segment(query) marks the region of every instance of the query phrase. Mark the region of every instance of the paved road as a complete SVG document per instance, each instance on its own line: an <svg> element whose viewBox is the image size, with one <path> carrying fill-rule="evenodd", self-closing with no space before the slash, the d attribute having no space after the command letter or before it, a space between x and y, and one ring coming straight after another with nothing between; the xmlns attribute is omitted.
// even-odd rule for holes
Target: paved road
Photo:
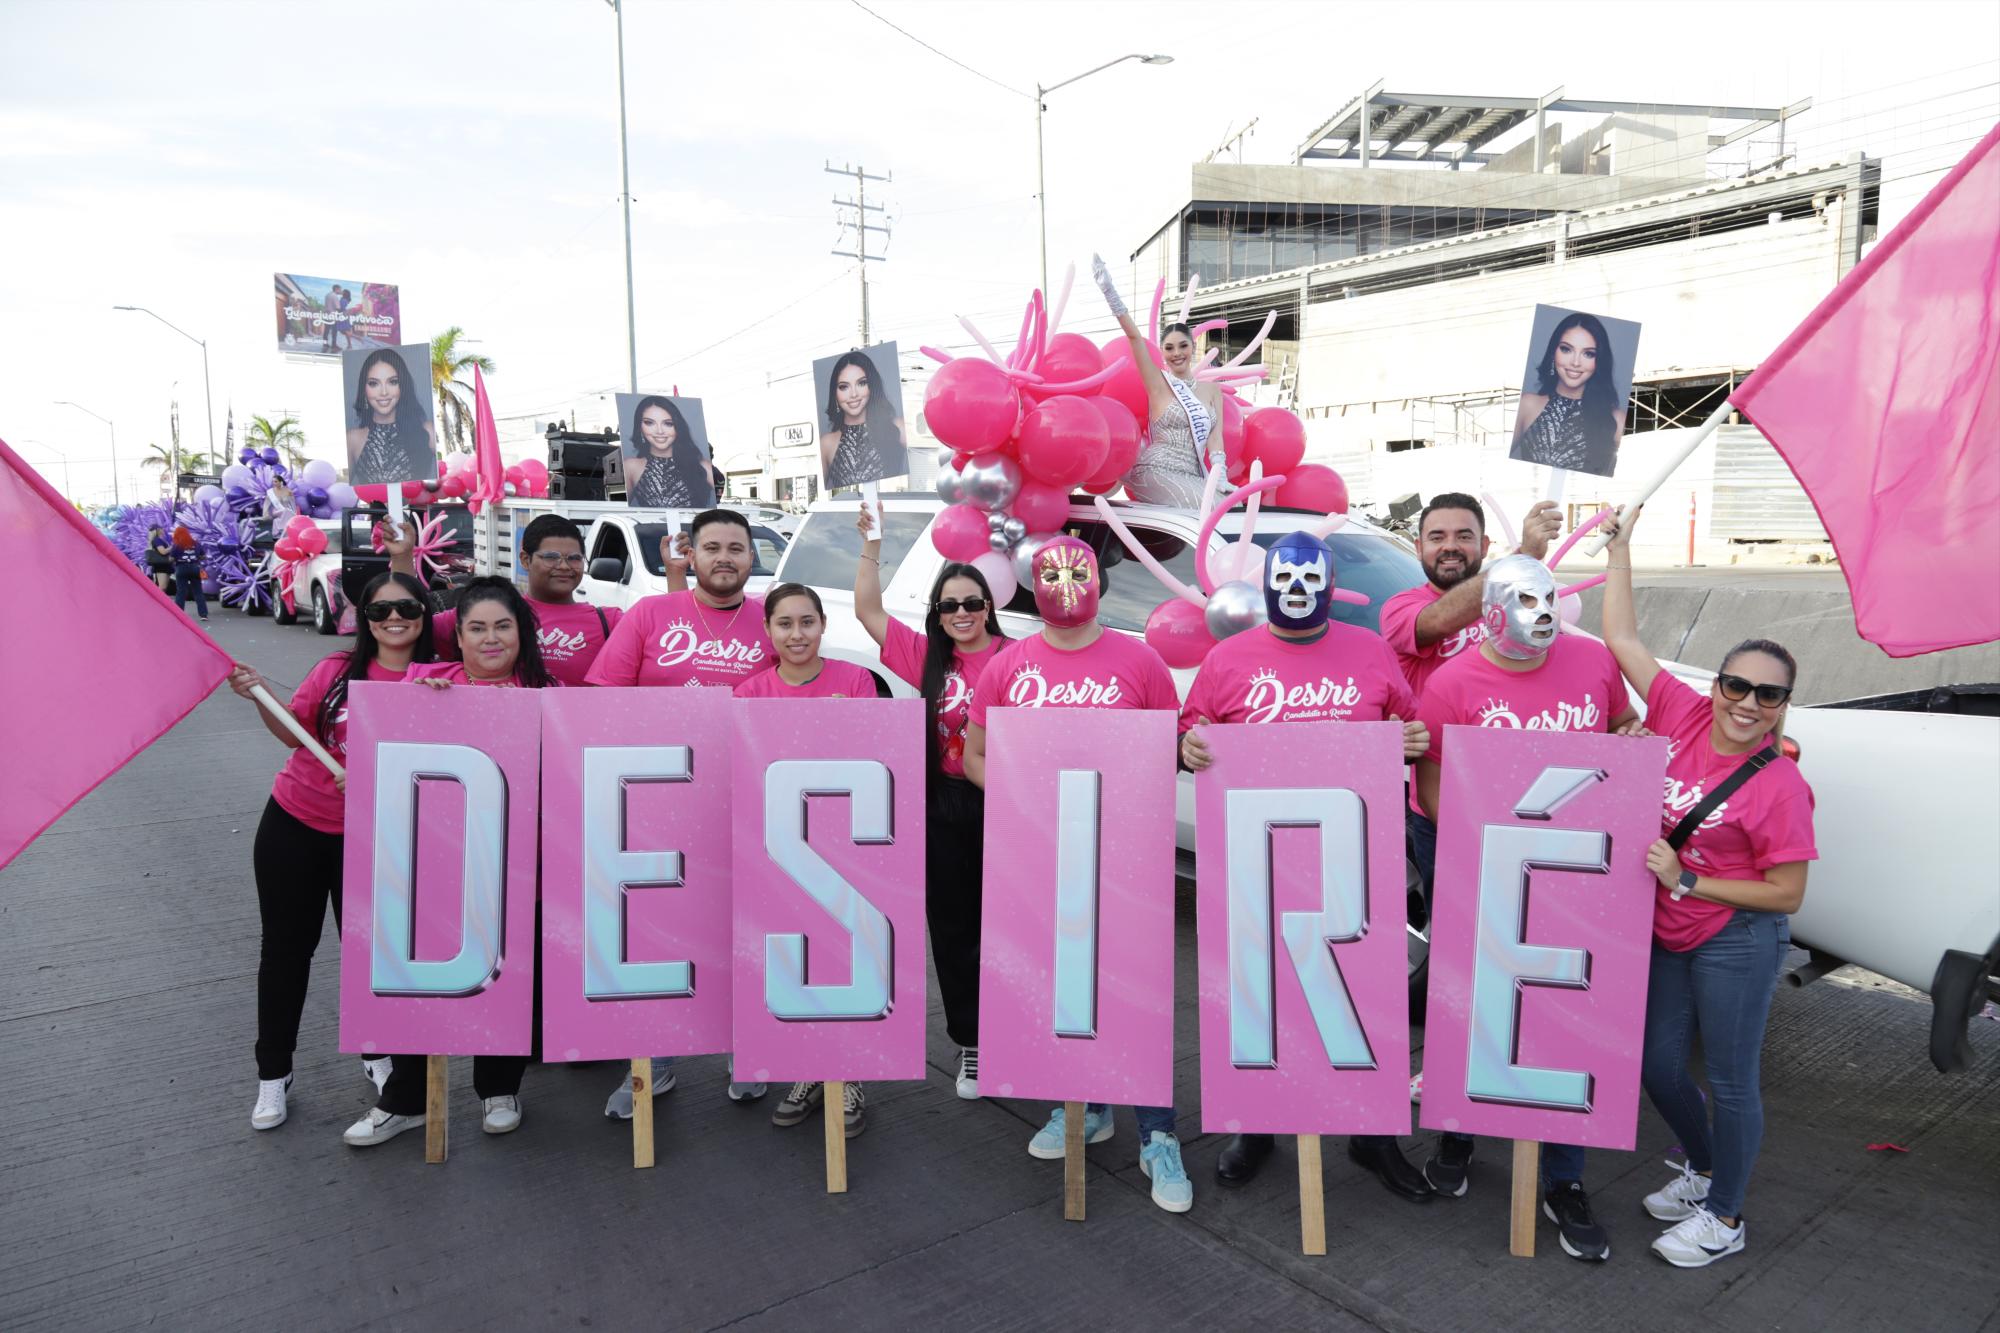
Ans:
<svg viewBox="0 0 2000 1333"><path fill-rule="evenodd" d="M1769 1130L1749 1209L1751 1250L1711 1269L1683 1274L1654 1259L1639 1197L1660 1183L1672 1136L1648 1109L1635 1153L1593 1153L1589 1177L1616 1256L1603 1268L1566 1260L1545 1223L1537 1260L1507 1256L1503 1148L1483 1144L1468 1198L1416 1207L1394 1200L1327 1141L1328 1256L1302 1258L1290 1149L1250 1188L1226 1193L1212 1183L1218 1137L1198 1134L1192 906L1184 897L1179 927L1178 1100L1199 1195L1192 1214L1166 1215L1149 1203L1129 1117L1114 1141L1091 1150L1090 1221L1061 1220L1059 1169L1022 1152L1041 1105L954 1099L935 1003L928 1081L871 1086L871 1127L850 1145L851 1194L824 1194L818 1129L774 1130L767 1109L728 1104L717 1060L685 1061L680 1088L659 1102L659 1168L631 1171L628 1135L599 1114L614 1068L530 1070L521 1131L492 1141L478 1135L466 1061L455 1062L455 1152L444 1167L424 1166L418 1133L362 1153L337 1138L370 1100L355 1058L336 1054L335 939L326 939L307 1011L290 1122L271 1134L249 1130L257 921L249 869L251 835L279 754L246 705L224 691L84 802L0 877L0 1328L799 1328L1163 1327L1439 1329L2000 1329L2000 1022L1975 1021L1973 1069L1941 1078L1923 1058L1929 1006L1886 990L1832 980L1778 994L1765 1053ZM308 633L219 612L214 632L232 652L291 683L331 644Z"/></svg>

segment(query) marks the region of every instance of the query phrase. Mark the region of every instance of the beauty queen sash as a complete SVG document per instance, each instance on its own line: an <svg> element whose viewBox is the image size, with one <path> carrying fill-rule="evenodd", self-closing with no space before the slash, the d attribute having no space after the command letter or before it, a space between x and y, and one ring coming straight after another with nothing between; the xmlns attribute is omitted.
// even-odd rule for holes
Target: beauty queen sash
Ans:
<svg viewBox="0 0 2000 1333"><path fill-rule="evenodd" d="M1196 470L1205 470L1207 462L1206 441L1212 431L1212 422L1209 412L1196 395L1191 384L1170 373L1163 376L1179 402L1189 422L1196 446Z"/></svg>

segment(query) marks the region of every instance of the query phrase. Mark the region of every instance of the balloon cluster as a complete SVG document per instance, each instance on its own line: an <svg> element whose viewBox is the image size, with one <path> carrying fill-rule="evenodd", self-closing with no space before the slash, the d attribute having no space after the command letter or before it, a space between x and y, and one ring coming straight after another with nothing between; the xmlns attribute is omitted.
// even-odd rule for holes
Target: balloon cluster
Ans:
<svg viewBox="0 0 2000 1333"><path fill-rule="evenodd" d="M932 527L932 541L942 556L975 565L1003 604L1029 578L1034 554L1063 527L1073 489L1102 498L1117 492L1148 438L1148 394L1126 339L1118 336L1098 346L1081 334L1057 332L1075 276L1072 266L1051 313L1038 289L1029 298L1014 349L1004 358L969 319L959 322L987 355L956 357L928 345L920 350L941 364L925 391L924 416L931 433L953 452L940 468L936 488L946 507ZM1242 364L1266 337L1277 316L1272 311L1255 339L1229 362L1214 366L1212 351L1195 371L1197 380L1217 383L1223 392L1221 421L1230 481L1244 482L1259 463L1266 472L1287 474L1276 502L1328 513L1347 509L1346 488L1333 469L1302 464L1306 436L1300 419L1281 407L1244 410L1237 387L1265 376L1264 367ZM1165 280L1155 290L1150 328L1158 328ZM1218 318L1195 329L1196 336L1228 326ZM1149 334L1147 353L1163 368L1163 355Z"/></svg>
<svg viewBox="0 0 2000 1333"><path fill-rule="evenodd" d="M474 514L479 512L480 502L474 496L477 480L476 456L470 452L454 451L439 458L437 479L401 481L399 487L403 502L414 507L426 506L436 500L467 500ZM541 497L548 495L549 475L546 464L534 457L506 468L503 488L506 494ZM375 483L354 488L360 500L375 503L386 503L388 496L389 484Z"/></svg>
<svg viewBox="0 0 2000 1333"><path fill-rule="evenodd" d="M433 514L417 526L412 551L413 565L426 580L442 577L446 572L437 555L456 546L456 538L447 528L443 514ZM373 549L379 552L386 550L382 529L377 527L372 536Z"/></svg>

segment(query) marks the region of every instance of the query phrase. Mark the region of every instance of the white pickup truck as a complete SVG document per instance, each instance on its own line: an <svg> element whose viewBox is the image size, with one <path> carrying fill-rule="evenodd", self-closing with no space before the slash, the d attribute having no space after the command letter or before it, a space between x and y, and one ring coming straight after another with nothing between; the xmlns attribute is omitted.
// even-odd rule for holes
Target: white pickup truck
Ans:
<svg viewBox="0 0 2000 1333"><path fill-rule="evenodd" d="M601 502L530 499L512 500L497 508L493 551L488 551L485 525L476 529L476 553L478 567L525 583L525 567L519 559L519 536L533 519L549 512L569 518L583 530L586 555L585 578L577 591L582 599L596 606L628 608L643 597L678 589L669 582L660 555L661 538L683 529L698 511L633 509L620 501ZM723 500L721 507L741 512L750 523L756 562L747 590L755 596L768 587L788 542L783 530L791 525L791 517L771 508Z"/></svg>
<svg viewBox="0 0 2000 1333"><path fill-rule="evenodd" d="M1812 961L1792 976L1800 984L1849 961L1935 996L1932 1057L1941 1069L1953 1067L1969 1017L2000 990L1992 978L2000 959L2000 704L2000 686L1975 687L1794 708L1787 727L1816 796L1816 833L1821 859L1812 868L1805 905L1791 918L1794 943L1810 950ZM826 602L830 619L823 652L866 666L896 696L916 692L880 666L878 651L852 614L852 590L859 547L856 500L831 499L813 504L777 566L777 580L812 585ZM887 612L920 631L928 592L942 561L926 533L943 504L932 495L884 494L881 575ZM1332 535L1340 584L1369 596L1369 606L1336 604L1336 617L1374 630L1385 599L1423 580L1421 567L1405 541L1359 518ZM1102 622L1111 630L1137 636L1165 592L1086 503L1074 503L1065 529L1098 550L1103 571ZM1191 586L1199 518L1189 511L1119 503L1119 515L1161 563ZM1427 972L1429 909L1413 866L1406 868L1412 997L1420 997ZM1176 830L1183 872L1191 872L1194 843L1193 779L1181 776ZM1017 637L1040 630L1031 595L1023 589L1000 614L1006 634ZM1265 509L1255 535L1261 546L1317 517ZM1669 663L1677 675L1706 692L1713 670ZM1241 535L1240 510L1220 522L1213 548ZM1194 672L1174 672L1183 697Z"/></svg>

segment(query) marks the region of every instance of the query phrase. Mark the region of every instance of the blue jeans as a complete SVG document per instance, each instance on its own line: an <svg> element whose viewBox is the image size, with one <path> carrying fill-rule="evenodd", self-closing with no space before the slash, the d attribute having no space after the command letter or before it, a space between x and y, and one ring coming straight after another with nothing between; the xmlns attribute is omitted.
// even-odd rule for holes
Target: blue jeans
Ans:
<svg viewBox="0 0 2000 1333"><path fill-rule="evenodd" d="M1134 1110L1138 1123L1140 1143L1142 1147L1150 1143L1152 1133L1156 1131L1171 1134L1175 1131L1176 1118L1173 1107L1152 1107L1134 1106ZM1097 1114L1110 1114L1109 1104L1091 1103L1087 1105L1087 1112Z"/></svg>
<svg viewBox="0 0 2000 1333"><path fill-rule="evenodd" d="M199 618L206 620L208 612L205 592L198 567L177 566L175 570L175 598L177 607L184 611L190 595L196 601Z"/></svg>
<svg viewBox="0 0 2000 1333"><path fill-rule="evenodd" d="M1748 1179L1760 1145L1764 1123L1759 1074L1762 1041L1779 971L1790 945L1787 915L1738 909L1720 932L1693 950L1677 952L1653 943L1642 1062L1642 1081L1648 1096L1680 1141L1691 1168L1714 1174L1706 1206L1719 1217L1739 1217ZM1713 1110L1713 1122L1687 1066L1691 1041L1697 1030L1701 1036Z"/></svg>

